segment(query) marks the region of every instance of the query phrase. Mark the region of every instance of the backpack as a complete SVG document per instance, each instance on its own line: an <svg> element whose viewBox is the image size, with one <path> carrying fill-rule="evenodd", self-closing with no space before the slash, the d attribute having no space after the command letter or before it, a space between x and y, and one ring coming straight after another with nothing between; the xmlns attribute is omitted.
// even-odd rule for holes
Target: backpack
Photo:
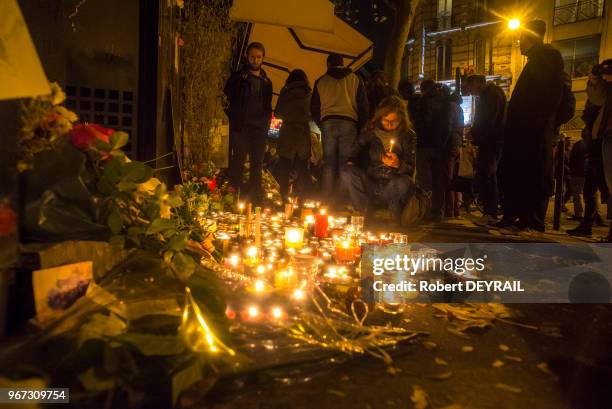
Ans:
<svg viewBox="0 0 612 409"><path fill-rule="evenodd" d="M563 83L562 96L561 101L557 109L555 123L557 127L558 127L570 121L574 117L576 105L576 100L574 95L572 92L572 84L570 76L565 72L563 72Z"/></svg>
<svg viewBox="0 0 612 409"><path fill-rule="evenodd" d="M431 207L431 199L430 194L418 186L416 186L415 192L409 199L402 212L401 219L401 226L412 226L417 224L428 214Z"/></svg>

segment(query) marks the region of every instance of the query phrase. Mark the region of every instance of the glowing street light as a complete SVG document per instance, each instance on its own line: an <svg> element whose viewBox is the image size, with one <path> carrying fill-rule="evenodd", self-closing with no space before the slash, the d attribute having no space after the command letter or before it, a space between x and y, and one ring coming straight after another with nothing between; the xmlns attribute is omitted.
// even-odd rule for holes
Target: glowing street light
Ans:
<svg viewBox="0 0 612 409"><path fill-rule="evenodd" d="M516 18L513 18L508 21L508 28L511 30L517 30L521 25L520 19Z"/></svg>

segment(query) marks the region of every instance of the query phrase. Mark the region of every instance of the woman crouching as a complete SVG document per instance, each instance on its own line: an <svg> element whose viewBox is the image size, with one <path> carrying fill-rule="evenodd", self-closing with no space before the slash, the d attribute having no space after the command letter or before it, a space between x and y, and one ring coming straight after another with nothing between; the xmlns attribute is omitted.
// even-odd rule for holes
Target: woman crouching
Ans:
<svg viewBox="0 0 612 409"><path fill-rule="evenodd" d="M348 190L353 207L357 210L364 213L374 210L379 207L385 207L389 212L388 216L399 222L404 205L415 191L414 182L416 135L408 118L405 104L399 97L391 96L381 100L375 113L353 145L349 159L341 174L342 180Z"/></svg>

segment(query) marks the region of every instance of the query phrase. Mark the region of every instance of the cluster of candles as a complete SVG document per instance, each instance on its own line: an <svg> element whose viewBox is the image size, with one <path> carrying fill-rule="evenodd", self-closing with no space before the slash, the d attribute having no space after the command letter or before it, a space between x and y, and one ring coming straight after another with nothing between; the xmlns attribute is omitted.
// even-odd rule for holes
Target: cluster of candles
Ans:
<svg viewBox="0 0 612 409"><path fill-rule="evenodd" d="M212 214L211 220L217 224L216 239L220 241L225 261L224 266L226 270L250 277L247 291L262 302L246 303L239 311L231 310L226 311L227 318L254 321L266 320L281 321L288 315L281 305L273 304L264 307L267 295L280 292L288 295L293 302L303 301L316 283L324 283L335 285L352 285L358 278L358 262L362 243L380 243L405 242L406 237L397 233L389 235L375 235L363 231L363 216L343 217L333 217L316 202L305 202L301 208L291 202L286 205L283 212L274 213L269 209L254 208L248 203L238 205L239 214L225 213Z"/></svg>

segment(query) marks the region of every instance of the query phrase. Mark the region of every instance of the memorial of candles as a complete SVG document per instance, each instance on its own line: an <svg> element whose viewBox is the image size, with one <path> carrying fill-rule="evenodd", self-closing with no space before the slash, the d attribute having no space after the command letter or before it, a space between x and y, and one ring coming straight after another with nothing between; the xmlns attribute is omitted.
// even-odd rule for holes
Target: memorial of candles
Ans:
<svg viewBox="0 0 612 409"><path fill-rule="evenodd" d="M286 302L301 303L307 301L316 285L325 284L326 288L336 285L340 288L357 287L359 283L359 263L362 243L407 243L407 235L398 233L374 234L364 231L364 218L360 216L345 217L332 215L317 202L308 201L297 207L295 202L288 203L280 212L254 207L249 203L238 203L238 214L226 212L212 214L209 221L217 226L215 236L225 259L223 267L227 273L240 276L245 282L253 299L239 301L244 304L239 308L228 310L228 318L239 318L246 321L265 321L279 324L288 316L290 309L284 308L278 303L274 306L268 298L274 294L284 294Z"/></svg>

